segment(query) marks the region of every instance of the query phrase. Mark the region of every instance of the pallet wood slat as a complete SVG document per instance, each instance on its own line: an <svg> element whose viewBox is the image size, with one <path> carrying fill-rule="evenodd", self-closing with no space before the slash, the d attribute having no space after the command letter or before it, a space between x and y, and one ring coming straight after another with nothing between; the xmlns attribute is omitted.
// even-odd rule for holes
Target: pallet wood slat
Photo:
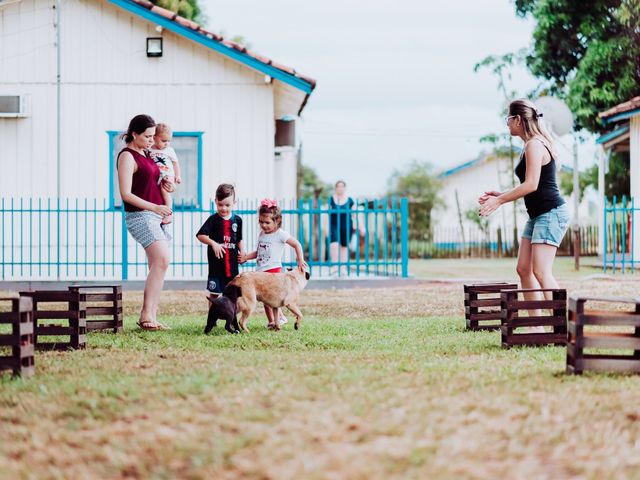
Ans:
<svg viewBox="0 0 640 480"><path fill-rule="evenodd" d="M467 330L496 330L500 329L501 317L501 304L500 291L507 289L513 289L517 288L517 284L505 282L492 282L490 283L484 283L464 285L465 326Z"/></svg>
<svg viewBox="0 0 640 480"><path fill-rule="evenodd" d="M0 345L11 347L11 355L0 355L0 371L5 370L11 370L14 376L18 376L27 377L33 375L35 370L34 353L34 331L33 302L31 298L16 297L0 298L0 302L11 302L11 313L3 315L3 323L11 323L11 333L0 333ZM11 321L5 321L11 319Z"/></svg>
<svg viewBox="0 0 640 480"><path fill-rule="evenodd" d="M85 337L86 329L86 298L84 294L71 291L34 291L30 292L21 292L21 296L31 298L33 302L34 343L37 350L56 350L83 349L87 346ZM51 304L61 303L61 309L51 310ZM49 336L64 336L62 340L50 340ZM66 322L66 325L61 325L60 322Z"/></svg>
<svg viewBox="0 0 640 480"><path fill-rule="evenodd" d="M502 348L524 345L536 346L549 345L565 345L567 336L567 324L566 320L567 304L566 289L512 289L501 292L502 319L501 330ZM544 298L537 300L520 300L518 296L522 296L527 293L543 295L550 292L552 300ZM552 327L552 331L538 332L525 332L516 330L523 327ZM523 310L529 312L533 310L551 310L550 314L546 315L519 316Z"/></svg>
<svg viewBox="0 0 640 480"><path fill-rule="evenodd" d="M123 332L123 309L122 286L117 284L105 284L103 285L73 285L69 286L69 291L84 294L87 302L86 314L87 320L87 331L111 330L115 333ZM110 305L103 305L108 302Z"/></svg>
<svg viewBox="0 0 640 480"><path fill-rule="evenodd" d="M590 297L570 297L569 304L568 337L567 343L566 370L567 374L581 374L585 371L625 373L640 373L640 298L616 297ZM611 304L618 306L632 304L634 312L611 310L595 310L586 308L586 302L597 302ZM594 331L584 328L595 326L618 327L616 331ZM593 353L584 349L598 349L618 351L618 353ZM632 332L626 331L629 327L634 327Z"/></svg>

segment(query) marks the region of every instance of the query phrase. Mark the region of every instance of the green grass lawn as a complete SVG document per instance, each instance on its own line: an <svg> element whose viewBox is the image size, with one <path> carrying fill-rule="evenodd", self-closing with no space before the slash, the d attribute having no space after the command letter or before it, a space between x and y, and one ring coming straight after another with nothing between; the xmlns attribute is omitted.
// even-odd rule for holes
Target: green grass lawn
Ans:
<svg viewBox="0 0 640 480"><path fill-rule="evenodd" d="M281 333L267 331L260 315L250 319L251 334L229 335L219 326L210 337L202 335L203 316L190 314L161 317L175 329L165 332L141 332L134 327L134 317L127 317L124 335L90 334L85 351L38 354L36 376L26 380L4 378L0 383L0 478L236 478L277 479L464 478L617 478L638 476L640 457L639 377L602 375L564 376L565 349L556 347L501 350L498 332L466 333L461 316L419 317L385 313L372 318L347 318L333 313L306 317L300 332L287 325Z"/></svg>

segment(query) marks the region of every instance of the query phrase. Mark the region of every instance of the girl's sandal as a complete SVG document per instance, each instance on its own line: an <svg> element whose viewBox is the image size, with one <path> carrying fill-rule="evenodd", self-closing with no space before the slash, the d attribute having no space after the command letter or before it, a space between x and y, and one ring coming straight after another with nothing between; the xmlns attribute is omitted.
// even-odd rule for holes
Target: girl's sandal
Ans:
<svg viewBox="0 0 640 480"><path fill-rule="evenodd" d="M168 326L156 321L156 325L159 327L156 329L161 330L169 330L173 329L169 326Z"/></svg>

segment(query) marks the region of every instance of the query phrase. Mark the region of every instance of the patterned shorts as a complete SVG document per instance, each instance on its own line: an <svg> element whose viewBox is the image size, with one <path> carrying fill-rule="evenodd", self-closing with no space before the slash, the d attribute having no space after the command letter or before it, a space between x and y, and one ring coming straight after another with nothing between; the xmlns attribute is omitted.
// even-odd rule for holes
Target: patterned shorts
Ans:
<svg viewBox="0 0 640 480"><path fill-rule="evenodd" d="M135 212L125 212L125 220L127 229L134 239L141 244L144 249L156 241L163 240L169 242L172 237L166 230L166 225L162 225L162 216L150 211L139 211Z"/></svg>

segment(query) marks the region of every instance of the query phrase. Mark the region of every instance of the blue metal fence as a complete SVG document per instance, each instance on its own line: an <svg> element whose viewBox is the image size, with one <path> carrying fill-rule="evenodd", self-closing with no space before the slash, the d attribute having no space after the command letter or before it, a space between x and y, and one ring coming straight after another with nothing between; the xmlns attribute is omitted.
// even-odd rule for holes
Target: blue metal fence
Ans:
<svg viewBox="0 0 640 480"><path fill-rule="evenodd" d="M636 242L634 226L637 226L636 220L640 220L635 218L640 208L636 208L634 198L627 199L624 195L619 203L615 195L611 202L605 201L604 218L604 228L603 263L605 274L609 268L614 273L619 269L623 274L629 269L635 273L635 263L640 260L636 260L634 254L635 242Z"/></svg>
<svg viewBox="0 0 640 480"><path fill-rule="evenodd" d="M111 208L107 199L25 199L1 198L0 203L0 279L7 280L145 279L147 271L146 257L143 250L126 231L123 211ZM283 228L299 239L303 247L306 260L312 268L315 276L361 277L370 276L408 276L408 200L393 198L366 200L356 199L356 205L349 216L338 215L345 210L331 210L327 202L280 202L283 213ZM215 211L215 204L210 201L208 210L175 209L171 229L171 263L167 279L205 279L207 272L206 247L195 238L195 234L207 217ZM237 202L235 213L243 218L245 250L255 251L259 230L257 219L258 200L242 200ZM339 230L345 226L339 224L347 219L346 231L355 233L335 262L331 260L329 237L329 218L333 213ZM283 261L285 265L295 265L294 249L287 249ZM252 262L241 266L241 270L252 270L256 265Z"/></svg>

